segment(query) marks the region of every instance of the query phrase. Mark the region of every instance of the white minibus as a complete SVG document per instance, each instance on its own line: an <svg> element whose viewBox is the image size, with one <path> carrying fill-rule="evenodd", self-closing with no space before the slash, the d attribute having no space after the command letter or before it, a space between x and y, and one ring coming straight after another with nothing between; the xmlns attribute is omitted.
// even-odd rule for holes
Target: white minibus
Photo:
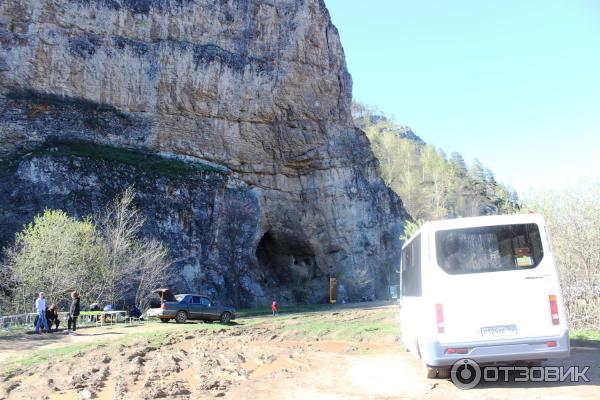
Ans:
<svg viewBox="0 0 600 400"><path fill-rule="evenodd" d="M567 324L557 270L550 247L543 216L535 214L523 214L464 218L427 222L404 244L402 251L400 286L401 319L402 339L406 349L419 357L428 377L448 377L451 365L459 359L467 358L482 364L522 362L538 364L547 359L568 357L570 352Z"/></svg>

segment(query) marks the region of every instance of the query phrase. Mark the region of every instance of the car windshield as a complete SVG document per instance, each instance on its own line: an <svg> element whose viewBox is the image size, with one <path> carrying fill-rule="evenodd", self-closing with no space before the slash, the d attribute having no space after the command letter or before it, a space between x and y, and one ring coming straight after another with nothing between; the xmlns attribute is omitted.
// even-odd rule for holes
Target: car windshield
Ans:
<svg viewBox="0 0 600 400"><path fill-rule="evenodd" d="M543 249L537 224L519 224L512 225L489 226L439 231L435 233L437 262L444 271L450 274L465 274L528 269L535 268L540 262L543 257Z"/></svg>

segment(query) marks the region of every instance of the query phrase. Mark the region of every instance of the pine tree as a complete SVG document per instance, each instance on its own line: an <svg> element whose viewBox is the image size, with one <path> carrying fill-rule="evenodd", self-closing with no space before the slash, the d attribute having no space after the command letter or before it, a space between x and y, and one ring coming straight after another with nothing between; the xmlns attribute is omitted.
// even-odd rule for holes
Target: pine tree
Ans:
<svg viewBox="0 0 600 400"><path fill-rule="evenodd" d="M465 196L467 191L468 183L468 173L465 161L461 154L457 152L452 152L449 159L448 190L448 202L449 216L456 217L469 215L466 208Z"/></svg>
<svg viewBox="0 0 600 400"><path fill-rule="evenodd" d="M452 152L450 156L449 162L451 170L451 174L464 179L467 175L467 169L465 161L461 154L457 152Z"/></svg>
<svg viewBox="0 0 600 400"><path fill-rule="evenodd" d="M485 172L483 165L479 159L475 158L469 169L469 175L472 181L474 186L480 194L484 194L485 192L486 177Z"/></svg>
<svg viewBox="0 0 600 400"><path fill-rule="evenodd" d="M364 130L371 143L371 147L380 164L381 175L385 183L400 196L407 210L413 218L428 220L433 219L490 214L501 212L514 212L518 207L518 198L497 182L493 172L476 158L468 169L461 154L453 151L448 159L442 150L426 143L419 138L407 127L399 125L374 107L355 103L352 109L356 125Z"/></svg>

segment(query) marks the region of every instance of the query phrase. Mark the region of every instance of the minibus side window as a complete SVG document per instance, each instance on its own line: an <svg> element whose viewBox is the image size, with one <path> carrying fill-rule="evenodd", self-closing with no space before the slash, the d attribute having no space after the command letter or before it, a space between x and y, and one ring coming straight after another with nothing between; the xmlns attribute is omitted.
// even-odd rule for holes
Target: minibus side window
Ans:
<svg viewBox="0 0 600 400"><path fill-rule="evenodd" d="M405 247L402 253L402 274L401 278L402 288L402 296L410 296L408 297L421 296L422 291L421 284L421 253L420 245L421 239L419 234L418 236L414 238L412 242Z"/></svg>

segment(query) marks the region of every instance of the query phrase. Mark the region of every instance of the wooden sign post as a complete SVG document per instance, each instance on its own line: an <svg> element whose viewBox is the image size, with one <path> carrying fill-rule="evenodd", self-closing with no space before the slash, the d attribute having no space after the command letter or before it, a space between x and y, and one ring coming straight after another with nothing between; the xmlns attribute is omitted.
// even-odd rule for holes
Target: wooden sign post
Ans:
<svg viewBox="0 0 600 400"><path fill-rule="evenodd" d="M337 279L333 277L329 277L329 302L334 305L337 301Z"/></svg>

